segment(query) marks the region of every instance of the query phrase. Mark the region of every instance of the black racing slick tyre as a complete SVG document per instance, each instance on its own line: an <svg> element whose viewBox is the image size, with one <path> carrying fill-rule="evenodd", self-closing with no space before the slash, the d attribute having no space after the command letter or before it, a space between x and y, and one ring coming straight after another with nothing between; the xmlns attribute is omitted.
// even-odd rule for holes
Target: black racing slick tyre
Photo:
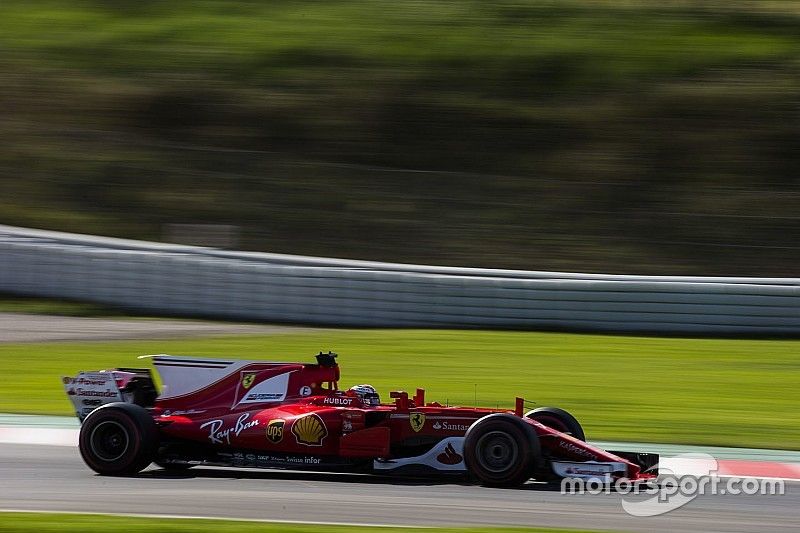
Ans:
<svg viewBox="0 0 800 533"><path fill-rule="evenodd" d="M120 476L135 474L147 467L154 459L158 447L159 433L155 423L146 409L135 404L121 403L113 403L102 406L90 413L82 424L79 437L79 450L84 461L93 470L101 475Z"/></svg>
<svg viewBox="0 0 800 533"><path fill-rule="evenodd" d="M550 428L554 429L563 433L567 433L576 438L582 441L586 440L583 428L574 416L562 409L554 407L540 407L527 412L525 417L532 419Z"/></svg>
<svg viewBox="0 0 800 533"><path fill-rule="evenodd" d="M474 422L466 432L464 444L464 458L468 473L483 485L498 487L511 487L521 485L531 478L541 460L540 445L534 428L522 419L509 414L495 413L484 417Z"/></svg>

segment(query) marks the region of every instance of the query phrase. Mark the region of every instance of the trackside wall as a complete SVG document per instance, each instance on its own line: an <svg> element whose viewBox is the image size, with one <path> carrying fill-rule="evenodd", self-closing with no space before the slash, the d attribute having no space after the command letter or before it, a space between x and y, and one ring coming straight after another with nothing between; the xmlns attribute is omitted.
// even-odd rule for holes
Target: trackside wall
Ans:
<svg viewBox="0 0 800 533"><path fill-rule="evenodd" d="M83 300L160 314L348 326L387 327L454 327L644 331L671 333L726 333L794 335L800 333L800 278L736 278L632 276L438 267L226 251L216 249L124 240L0 226L0 291L25 295Z"/></svg>

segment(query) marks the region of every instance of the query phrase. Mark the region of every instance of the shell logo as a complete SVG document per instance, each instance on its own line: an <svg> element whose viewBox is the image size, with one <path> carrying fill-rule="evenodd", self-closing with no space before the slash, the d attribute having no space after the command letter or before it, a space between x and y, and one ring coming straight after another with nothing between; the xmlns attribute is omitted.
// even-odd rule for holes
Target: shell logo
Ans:
<svg viewBox="0 0 800 533"><path fill-rule="evenodd" d="M328 434L324 421L316 414L309 414L298 419L293 423L291 432L295 437L298 444L302 444L310 446L321 446L323 440Z"/></svg>

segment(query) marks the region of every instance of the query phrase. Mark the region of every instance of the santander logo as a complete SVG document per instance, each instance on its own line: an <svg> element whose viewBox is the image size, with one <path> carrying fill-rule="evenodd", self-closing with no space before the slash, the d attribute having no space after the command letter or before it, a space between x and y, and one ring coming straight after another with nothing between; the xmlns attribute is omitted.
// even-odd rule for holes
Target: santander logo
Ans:
<svg viewBox="0 0 800 533"><path fill-rule="evenodd" d="M463 457L455 451L455 450L451 442L447 446L444 451L437 456L437 461L443 464L450 465L454 465L459 463L463 461Z"/></svg>

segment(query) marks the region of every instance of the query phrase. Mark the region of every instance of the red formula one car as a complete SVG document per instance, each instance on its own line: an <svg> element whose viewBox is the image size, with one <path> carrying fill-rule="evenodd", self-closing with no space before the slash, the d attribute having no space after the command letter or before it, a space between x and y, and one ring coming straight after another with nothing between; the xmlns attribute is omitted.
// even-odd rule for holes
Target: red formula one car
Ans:
<svg viewBox="0 0 800 533"><path fill-rule="evenodd" d="M576 477L610 482L621 477L634 481L655 479L658 455L606 451L586 443L582 428L572 415L558 408L541 407L523 414L524 400L517 398L515 410L444 406L436 402L426 403L422 388L412 398L404 391L391 392L392 403L381 403L375 390L367 384L339 390L340 370L334 353L318 354L316 364L263 362L166 356L152 357L164 385L159 396L149 370L122 368L98 372L82 372L76 378L64 377L64 385L82 423L79 442L80 453L88 466L103 475L131 475L154 463L169 470L201 465L382 473L441 474L465 474L487 486L515 486L532 478L549 480L559 477Z"/></svg>

